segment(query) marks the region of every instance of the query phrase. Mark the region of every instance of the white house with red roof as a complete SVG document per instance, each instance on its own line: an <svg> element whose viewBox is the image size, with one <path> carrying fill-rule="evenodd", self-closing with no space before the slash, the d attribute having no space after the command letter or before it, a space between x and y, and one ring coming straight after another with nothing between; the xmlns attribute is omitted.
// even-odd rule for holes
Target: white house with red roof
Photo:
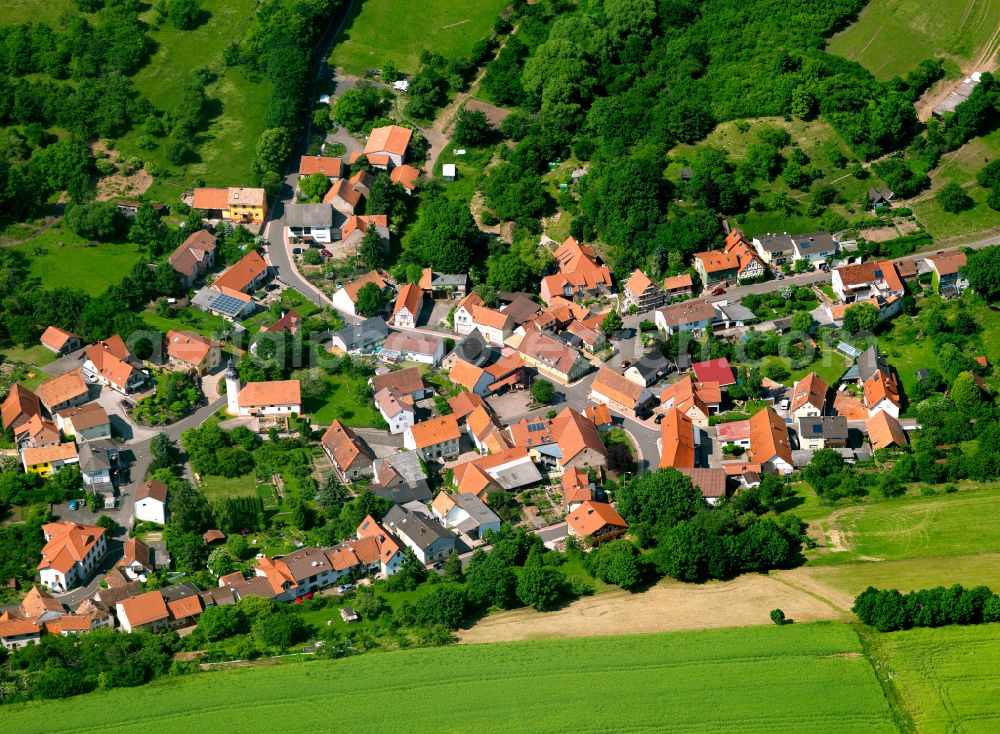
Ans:
<svg viewBox="0 0 1000 734"><path fill-rule="evenodd" d="M665 293L659 284L655 282L640 270L636 269L628 280L623 284L623 295L628 303L635 306L639 312L645 312L662 306L666 299Z"/></svg>
<svg viewBox="0 0 1000 734"><path fill-rule="evenodd" d="M390 323L397 327L415 328L423 304L424 293L418 286L412 283L407 283L400 290L393 306Z"/></svg>
<svg viewBox="0 0 1000 734"><path fill-rule="evenodd" d="M134 496L134 502L133 517L136 522L152 522L162 525L166 525L167 512L168 486L164 483L156 480L141 483Z"/></svg>
<svg viewBox="0 0 1000 734"><path fill-rule="evenodd" d="M38 566L41 585L54 592L63 592L86 580L97 568L107 551L106 535L103 528L66 521L43 524L42 529L46 543L41 552L42 559Z"/></svg>
<svg viewBox="0 0 1000 734"><path fill-rule="evenodd" d="M571 299L595 296L609 291L613 283L609 268L598 261L597 253L591 248L582 245L570 235L555 251L554 256L559 271L542 279L541 288L542 301L549 303L555 296L562 296Z"/></svg>

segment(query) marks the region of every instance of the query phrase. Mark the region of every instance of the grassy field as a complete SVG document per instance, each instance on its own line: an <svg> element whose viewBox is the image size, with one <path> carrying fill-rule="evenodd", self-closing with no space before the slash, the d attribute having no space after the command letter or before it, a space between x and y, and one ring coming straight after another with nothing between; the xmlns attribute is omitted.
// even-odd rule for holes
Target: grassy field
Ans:
<svg viewBox="0 0 1000 734"><path fill-rule="evenodd" d="M13 24L25 22L45 22L54 27L60 15L67 11L77 11L76 5L70 0L4 0L3 4L2 23L7 24Z"/></svg>
<svg viewBox="0 0 1000 734"><path fill-rule="evenodd" d="M974 139L959 149L942 157L941 164L931 173L932 188L909 203L911 208L930 233L938 240L967 236L997 230L1000 226L1000 212L990 208L986 203L988 191L976 183L976 175L986 162L1000 159L1000 128L985 136ZM957 214L946 213L936 201L935 193L952 181L961 184L976 203L974 207Z"/></svg>
<svg viewBox="0 0 1000 734"><path fill-rule="evenodd" d="M748 121L751 127L743 132L735 121L720 124L705 140L697 144L725 149L734 162L745 158L748 145L757 141L757 130L763 125L786 129L792 137L792 145L798 146L824 173L819 182L833 186L838 192L838 200L830 208L837 213L850 219L856 218L861 212L857 204L873 181L861 181L848 174L845 169L834 167L830 161L831 154L837 150L849 160L853 160L853 154L826 121L786 121L780 118L762 118ZM781 193L787 194L799 202L799 213L790 215L775 211L758 212L753 209L729 222L733 226L740 226L750 237L773 232L803 233L822 229L819 218L810 217L805 214L810 194L789 188L779 176L772 183L760 180L754 182L755 192L766 201ZM670 151L671 162L666 171L667 178L679 179L682 170L691 160L696 146L680 145Z"/></svg>
<svg viewBox="0 0 1000 734"><path fill-rule="evenodd" d="M5 348L0 352L6 359L24 362L38 366L43 367L55 360L56 356L54 353L39 344L37 344L31 347L25 348L10 347Z"/></svg>
<svg viewBox="0 0 1000 734"><path fill-rule="evenodd" d="M459 646L368 655L343 661L300 663L177 678L142 689L142 707L134 706L136 691L120 690L70 700L9 707L5 712L6 727L17 732L124 732L151 725L164 734L206 728L222 733L247 731L247 716L253 716L252 730L384 732L402 728L411 731L460 732L489 730L567 732L625 729L632 731L786 731L895 732L891 712L854 631L845 625L815 624L656 635ZM375 690L392 705L358 705Z"/></svg>
<svg viewBox="0 0 1000 734"><path fill-rule="evenodd" d="M119 281L138 259L139 247L132 244L105 244L93 245L69 231L54 226L33 240L12 247L23 252L31 262L31 275L39 278L46 288L66 287L83 290L91 295L99 295L109 286Z"/></svg>
<svg viewBox="0 0 1000 734"><path fill-rule="evenodd" d="M331 65L342 67L349 73L358 74L368 68L379 67L391 59L402 72L415 73L419 70L419 56L424 49L431 49L447 58L459 58L468 55L477 41L487 37L498 15L508 5L508 0L438 0L432 4L421 0L366 0L356 3L329 60ZM391 42L387 42L386 32L392 28Z"/></svg>
<svg viewBox="0 0 1000 734"><path fill-rule="evenodd" d="M834 350L823 349L819 354L817 359L809 364L792 369L792 358L775 356L768 356L761 360L761 367L774 363L779 363L785 366L790 372L789 381L797 381L814 371L829 385L833 385L844 373L849 365L847 358Z"/></svg>
<svg viewBox="0 0 1000 734"><path fill-rule="evenodd" d="M219 79L206 87L206 93L213 102L213 119L207 130L198 136L198 160L183 167L174 166L166 161L162 144L151 150L140 149L137 142L145 133L141 130L135 130L118 140L118 149L123 153L155 164L159 171L148 194L155 200L174 204L182 191L193 186L195 178L201 178L207 186L250 185L255 142L264 128L264 116L270 94L270 83L263 79L252 79L239 67L226 68L222 61L223 50L230 41L240 39L258 4L257 0L201 0L201 10L211 15L206 22L191 31L179 31L167 22L150 34L157 44L157 50L146 65L135 77L135 86L159 108L173 112L181 102L183 89L195 69L206 67L221 73Z"/></svg>
<svg viewBox="0 0 1000 734"><path fill-rule="evenodd" d="M349 426L371 426L381 417L371 405L359 403L353 393L355 382L352 378L342 375L333 375L328 377L328 390L322 399L318 400L307 399L303 407L304 412L312 416L313 424L327 425L336 419Z"/></svg>
<svg viewBox="0 0 1000 734"><path fill-rule="evenodd" d="M888 79L895 75L903 76L922 60L938 56L949 58L961 66L966 62L976 60L988 47L996 51L998 40L995 34L1000 24L1000 4L986 0L939 0L929 3L918 0L871 0L853 24L830 40L827 51L861 63L880 79Z"/></svg>
<svg viewBox="0 0 1000 734"><path fill-rule="evenodd" d="M210 475L201 476L202 483L201 490L210 501L214 501L228 497L257 495L255 476L251 475L233 478Z"/></svg>
<svg viewBox="0 0 1000 734"><path fill-rule="evenodd" d="M869 637L866 650L871 656L883 679L890 678L895 701L904 712L916 731L924 733L949 732L987 733L1000 730L1000 631L1000 624L964 627L948 627L933 629L918 629Z"/></svg>
<svg viewBox="0 0 1000 734"><path fill-rule="evenodd" d="M164 318L149 310L143 311L140 315L143 322L150 328L165 333L171 329L192 331L207 337L219 338L221 333L227 329L227 323L220 317L200 311L192 307L189 307L180 313L184 314L183 318Z"/></svg>

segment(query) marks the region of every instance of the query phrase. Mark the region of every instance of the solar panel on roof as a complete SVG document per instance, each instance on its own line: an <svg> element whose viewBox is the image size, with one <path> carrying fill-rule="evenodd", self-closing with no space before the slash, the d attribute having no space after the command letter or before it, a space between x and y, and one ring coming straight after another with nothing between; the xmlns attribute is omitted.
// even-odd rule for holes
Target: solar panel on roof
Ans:
<svg viewBox="0 0 1000 734"><path fill-rule="evenodd" d="M244 303L238 299L228 295L220 295L212 301L210 308L217 311L228 314L237 314L244 308Z"/></svg>
<svg viewBox="0 0 1000 734"><path fill-rule="evenodd" d="M542 423L532 423L527 426L528 432L535 432L539 431L544 430L546 424Z"/></svg>

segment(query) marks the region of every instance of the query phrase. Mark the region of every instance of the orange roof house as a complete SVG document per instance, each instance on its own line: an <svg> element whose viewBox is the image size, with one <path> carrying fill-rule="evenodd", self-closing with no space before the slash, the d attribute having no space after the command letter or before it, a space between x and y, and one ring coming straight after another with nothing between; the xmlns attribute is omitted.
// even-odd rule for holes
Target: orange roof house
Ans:
<svg viewBox="0 0 1000 734"><path fill-rule="evenodd" d="M41 414L41 406L38 397L33 393L19 384L15 383L10 390L0 409L4 428L16 428L29 420L32 416Z"/></svg>
<svg viewBox="0 0 1000 734"><path fill-rule="evenodd" d="M587 472L575 468L571 468L563 473L561 484L563 505L567 512L571 512L584 502L593 500L593 485Z"/></svg>
<svg viewBox="0 0 1000 734"><path fill-rule="evenodd" d="M488 404L484 401L482 397L471 391L467 392L463 391L448 400L448 403L457 420L461 422L475 410L481 407L489 410Z"/></svg>
<svg viewBox="0 0 1000 734"><path fill-rule="evenodd" d="M62 354L79 349L82 343L79 336L68 331L59 328L55 326L48 326L40 338L40 343L47 348L57 354Z"/></svg>
<svg viewBox="0 0 1000 734"><path fill-rule="evenodd" d="M391 319L392 323L397 326L403 326L414 327L420 312L423 301L424 293L419 287L411 283L407 283L399 292L393 307Z"/></svg>
<svg viewBox="0 0 1000 734"><path fill-rule="evenodd" d="M331 462L343 481L348 481L360 476L372 474L375 456L365 443L359 439L352 429L344 425L339 420L335 420L324 433L321 439L321 443Z"/></svg>
<svg viewBox="0 0 1000 734"><path fill-rule="evenodd" d="M298 172L300 176L307 176L319 173L326 175L329 178L341 178L343 174L343 160L338 157L310 156L301 156L299 168Z"/></svg>
<svg viewBox="0 0 1000 734"><path fill-rule="evenodd" d="M201 372L217 365L220 360L218 343L208 339L194 332L177 330L169 330L166 336L168 358L174 362L191 367Z"/></svg>
<svg viewBox="0 0 1000 734"><path fill-rule="evenodd" d="M586 418L595 424L599 430L607 428L611 426L613 422L611 414L607 404L602 403L597 405L589 405L584 408L583 413Z"/></svg>
<svg viewBox="0 0 1000 734"><path fill-rule="evenodd" d="M46 475L54 474L66 464L78 463L78 455L76 446L74 442L70 441L64 443L47 445L36 448L24 448L21 453L22 464L25 470L39 474Z"/></svg>
<svg viewBox="0 0 1000 734"><path fill-rule="evenodd" d="M557 460L560 467L564 469L572 467L585 468L604 466L606 462L606 449L594 423L570 408L566 408L552 420L552 432L562 455Z"/></svg>
<svg viewBox="0 0 1000 734"><path fill-rule="evenodd" d="M458 442L461 432L457 420L454 415L447 415L435 417L415 424L408 429L404 444L413 444L406 447L412 450L426 450L450 442Z"/></svg>
<svg viewBox="0 0 1000 734"><path fill-rule="evenodd" d="M695 424L701 427L707 427L710 412L707 404L697 389L697 385L690 375L685 375L680 380L666 388L660 395L661 404L666 408L676 408L692 419Z"/></svg>
<svg viewBox="0 0 1000 734"><path fill-rule="evenodd" d="M547 304L554 296L562 296L570 298L586 295L593 295L612 287L612 278L608 266L597 263L597 255L593 249L582 245L571 236L555 251L554 256L559 272L543 278L541 286L541 297Z"/></svg>
<svg viewBox="0 0 1000 734"><path fill-rule="evenodd" d="M893 446L901 447L907 445L908 441L905 431L898 420L887 411L879 409L866 421L866 429L873 448L876 450Z"/></svg>
<svg viewBox="0 0 1000 734"><path fill-rule="evenodd" d="M671 297L688 294L693 290L693 279L688 273L674 276L665 278L663 282L663 289L666 295Z"/></svg>
<svg viewBox="0 0 1000 734"><path fill-rule="evenodd" d="M789 409L791 414L797 417L818 416L822 415L825 404L828 387L827 383L820 378L816 372L811 372L807 376L795 383Z"/></svg>
<svg viewBox="0 0 1000 734"><path fill-rule="evenodd" d="M474 365L461 359L457 359L448 374L449 380L454 384L464 387L471 393L482 396L488 395L489 387L494 379L487 373L485 369Z"/></svg>
<svg viewBox="0 0 1000 734"><path fill-rule="evenodd" d="M27 441L30 446L35 448L60 443L62 439L58 427L51 421L35 414L27 421L23 423L15 429L14 436L17 442Z"/></svg>
<svg viewBox="0 0 1000 734"><path fill-rule="evenodd" d="M753 462L772 467L777 473L786 474L793 470L792 454L786 425L780 416L771 408L767 407L759 411L750 418L750 457Z"/></svg>
<svg viewBox="0 0 1000 734"><path fill-rule="evenodd" d="M737 277L739 270L739 259L735 253L723 251L708 251L692 254L692 263L706 285L720 281Z"/></svg>
<svg viewBox="0 0 1000 734"><path fill-rule="evenodd" d="M244 385L238 394L238 403L242 415L243 409L262 409L277 406L294 406L291 412L298 412L301 404L301 393L299 380L284 380L280 381L255 382Z"/></svg>
<svg viewBox="0 0 1000 734"><path fill-rule="evenodd" d="M626 298L629 302L637 307L640 312L648 311L663 305L665 298L662 288L639 269L636 269L631 276L623 285L623 291Z"/></svg>
<svg viewBox="0 0 1000 734"><path fill-rule="evenodd" d="M37 567L40 573L40 579L43 586L60 591L67 590L96 569L98 563L106 551L106 543L105 532L103 528L66 521L43 524L42 529L46 542L41 552L41 560Z"/></svg>
<svg viewBox="0 0 1000 734"><path fill-rule="evenodd" d="M639 410L653 398L652 393L646 387L631 380L605 366L600 369L592 385L590 398L595 402L603 402L618 410L633 413Z"/></svg>
<svg viewBox="0 0 1000 734"><path fill-rule="evenodd" d="M407 192L413 191L416 187L416 183L420 174L420 170L408 164L397 166L390 172L390 180L394 183L398 184L404 188Z"/></svg>
<svg viewBox="0 0 1000 734"><path fill-rule="evenodd" d="M863 388L865 405L871 417L877 410L885 410L897 418L902 403L897 380L894 374L890 371L879 369L865 382Z"/></svg>
<svg viewBox="0 0 1000 734"><path fill-rule="evenodd" d="M665 414L661 424L661 434L660 447L661 455L659 468L693 468L695 464L695 455L694 424L691 418L676 408L671 408Z"/></svg>
<svg viewBox="0 0 1000 734"><path fill-rule="evenodd" d="M76 368L60 375L39 385L37 389L38 398L52 414L66 407L79 404L89 399L89 391L80 369ZM127 363L122 366L114 355L103 354L99 355L102 363L108 362L109 374L116 375L120 374L127 375L134 369ZM93 346L87 348L87 354L98 354L99 347Z"/></svg>
<svg viewBox="0 0 1000 734"><path fill-rule="evenodd" d="M261 327L260 331L264 333L285 333L296 334L301 326L303 320L296 311L293 309L285 313L276 321L269 326Z"/></svg>
<svg viewBox="0 0 1000 734"><path fill-rule="evenodd" d="M252 250L213 282L213 286L220 289L226 288L243 293L246 293L263 280L269 273L269 266L258 251Z"/></svg>
<svg viewBox="0 0 1000 734"><path fill-rule="evenodd" d="M386 168L402 165L405 160L408 145L412 136L412 131L407 128L395 125L382 126L384 127L373 128L365 145L364 153L371 165L380 168Z"/></svg>
<svg viewBox="0 0 1000 734"><path fill-rule="evenodd" d="M589 500L583 502L574 510L567 515L566 521L569 532L572 536L588 539L595 545L599 543L619 537L627 530L628 526L626 522L612 505L606 503Z"/></svg>

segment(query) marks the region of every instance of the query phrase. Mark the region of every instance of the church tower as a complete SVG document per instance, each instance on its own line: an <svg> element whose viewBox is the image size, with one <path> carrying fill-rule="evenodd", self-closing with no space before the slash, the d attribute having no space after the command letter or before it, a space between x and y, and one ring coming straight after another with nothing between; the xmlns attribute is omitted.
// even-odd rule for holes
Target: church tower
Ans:
<svg viewBox="0 0 1000 734"><path fill-rule="evenodd" d="M227 395L227 411L230 415L239 416L238 396L241 389L241 382L237 371L234 366L232 359L230 358L225 374Z"/></svg>

